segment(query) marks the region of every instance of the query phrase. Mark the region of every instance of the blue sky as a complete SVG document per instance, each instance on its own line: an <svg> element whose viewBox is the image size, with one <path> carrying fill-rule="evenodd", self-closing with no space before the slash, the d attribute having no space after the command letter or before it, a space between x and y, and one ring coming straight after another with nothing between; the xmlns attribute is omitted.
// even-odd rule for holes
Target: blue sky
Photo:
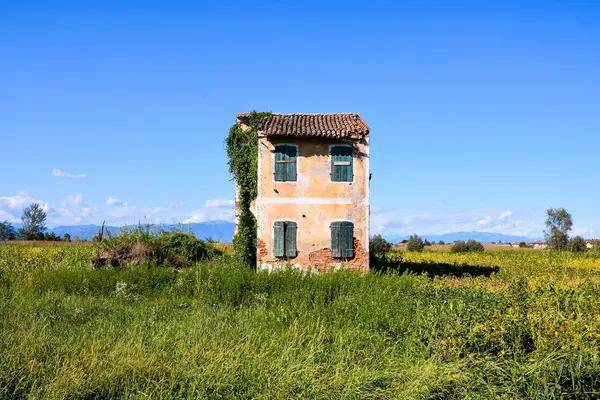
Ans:
<svg viewBox="0 0 600 400"><path fill-rule="evenodd" d="M600 2L499 1L495 2L398 2L394 1L286 2L37 2L0 2L0 146L3 167L0 176L0 220L18 221L23 206L38 200L48 208L49 225L99 223L130 224L146 220L162 223L232 219L233 188L227 169L223 141L238 112L252 109L279 112L360 112L371 128L372 231L388 234L435 233L463 230L480 230L541 237L545 208L565 206L574 216L575 232L591 238L600 234L596 173L600 136Z"/></svg>

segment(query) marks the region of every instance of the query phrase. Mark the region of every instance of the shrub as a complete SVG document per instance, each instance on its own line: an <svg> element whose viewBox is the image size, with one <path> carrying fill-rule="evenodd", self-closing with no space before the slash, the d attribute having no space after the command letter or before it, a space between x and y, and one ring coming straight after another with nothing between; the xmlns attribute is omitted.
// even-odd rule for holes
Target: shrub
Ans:
<svg viewBox="0 0 600 400"><path fill-rule="evenodd" d="M373 268L377 269L386 265L389 262L388 255L393 245L387 241L379 234L372 237L369 242L369 253L370 263Z"/></svg>
<svg viewBox="0 0 600 400"><path fill-rule="evenodd" d="M528 247L527 243L522 241L523 242L520 242L518 246L520 247L518 248L526 248Z"/></svg>
<svg viewBox="0 0 600 400"><path fill-rule="evenodd" d="M422 239L416 234L410 236L407 245L407 250L410 251L419 252L423 251L425 245Z"/></svg>
<svg viewBox="0 0 600 400"><path fill-rule="evenodd" d="M223 252L198 239L190 233L176 232L169 232L153 230L151 226L147 226L121 230L118 235L113 236L107 231L105 236L101 239L99 234L95 240L98 245L98 254L92 262L92 267L111 266L121 266L149 262L158 265L166 265L177 268L182 268L203 259L208 259Z"/></svg>
<svg viewBox="0 0 600 400"><path fill-rule="evenodd" d="M585 252L587 248L587 244L583 237L579 236L574 236L576 237L571 238L569 243L569 247L570 251L575 252Z"/></svg>
<svg viewBox="0 0 600 400"><path fill-rule="evenodd" d="M451 248L451 253L460 253L479 252L483 252L484 248L483 244L477 241L473 240L468 240L467 242L461 240L454 242Z"/></svg>
<svg viewBox="0 0 600 400"><path fill-rule="evenodd" d="M158 238L158 244L163 247L165 251L173 253L183 257L191 262L196 262L201 260L210 258L217 254L217 249L198 239L192 233L174 232L163 232Z"/></svg>
<svg viewBox="0 0 600 400"><path fill-rule="evenodd" d="M381 235L377 234L370 239L369 246L369 250L370 254L377 255L384 255L388 253L392 248L392 244L385 240Z"/></svg>

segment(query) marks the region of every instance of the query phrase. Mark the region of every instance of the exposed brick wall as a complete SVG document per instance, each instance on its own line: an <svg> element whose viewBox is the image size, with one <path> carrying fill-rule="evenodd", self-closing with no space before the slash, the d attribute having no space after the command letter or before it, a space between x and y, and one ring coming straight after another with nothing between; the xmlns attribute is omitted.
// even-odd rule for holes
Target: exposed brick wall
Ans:
<svg viewBox="0 0 600 400"><path fill-rule="evenodd" d="M349 259L340 259L331 257L331 252L329 248L325 248L310 252L307 257L299 252L297 257L289 261L276 258L269 255L264 241L258 239L257 244L257 261L258 265L267 264L274 266L283 266L288 263L294 264L298 264L305 268L311 267L320 272L328 272L338 266L342 266L364 272L368 272L369 268L369 253L365 249L361 241L354 237L354 246L355 254L353 258Z"/></svg>
<svg viewBox="0 0 600 400"><path fill-rule="evenodd" d="M309 258L310 264L316 269L321 272L329 272L334 267L338 265L342 265L347 268L350 268L365 272L369 271L369 255L363 246L361 241L355 238L354 239L354 257L351 259L340 259L331 257L331 252L329 248L321 249L310 253Z"/></svg>
<svg viewBox="0 0 600 400"><path fill-rule="evenodd" d="M268 251L265 242L259 238L258 240L257 238L257 264L260 265L260 263L267 259L268 255Z"/></svg>

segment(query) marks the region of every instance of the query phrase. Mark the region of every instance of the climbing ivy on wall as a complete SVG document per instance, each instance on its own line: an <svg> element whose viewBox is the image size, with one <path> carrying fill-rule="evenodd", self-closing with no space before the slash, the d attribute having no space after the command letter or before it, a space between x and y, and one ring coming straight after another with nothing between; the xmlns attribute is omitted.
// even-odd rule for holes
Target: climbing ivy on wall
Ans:
<svg viewBox="0 0 600 400"><path fill-rule="evenodd" d="M226 149L229 160L229 171L233 176L238 188L238 202L237 206L239 211L237 233L233 239L233 245L236 256L243 262L250 265L254 265L256 258L256 247L257 243L256 228L256 220L250 209L251 202L257 197L258 151L258 131L264 119L269 116L271 112L258 112L254 111L249 114L247 128L243 129L239 123L233 125L226 140Z"/></svg>

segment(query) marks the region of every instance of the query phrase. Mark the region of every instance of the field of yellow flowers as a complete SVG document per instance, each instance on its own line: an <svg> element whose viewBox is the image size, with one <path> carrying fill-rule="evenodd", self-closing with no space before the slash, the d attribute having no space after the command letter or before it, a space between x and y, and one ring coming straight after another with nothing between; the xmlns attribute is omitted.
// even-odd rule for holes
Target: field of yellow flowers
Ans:
<svg viewBox="0 0 600 400"><path fill-rule="evenodd" d="M600 259L594 255L532 251L487 252L472 254L394 252L389 259L394 268L365 275L344 271L321 275L300 273L296 271L256 272L226 254L179 272L151 264L90 270L86 268L97 250L89 243L47 247L39 244L0 244L0 399L216 398L431 399L485 398L502 399L599 398L600 392Z"/></svg>

